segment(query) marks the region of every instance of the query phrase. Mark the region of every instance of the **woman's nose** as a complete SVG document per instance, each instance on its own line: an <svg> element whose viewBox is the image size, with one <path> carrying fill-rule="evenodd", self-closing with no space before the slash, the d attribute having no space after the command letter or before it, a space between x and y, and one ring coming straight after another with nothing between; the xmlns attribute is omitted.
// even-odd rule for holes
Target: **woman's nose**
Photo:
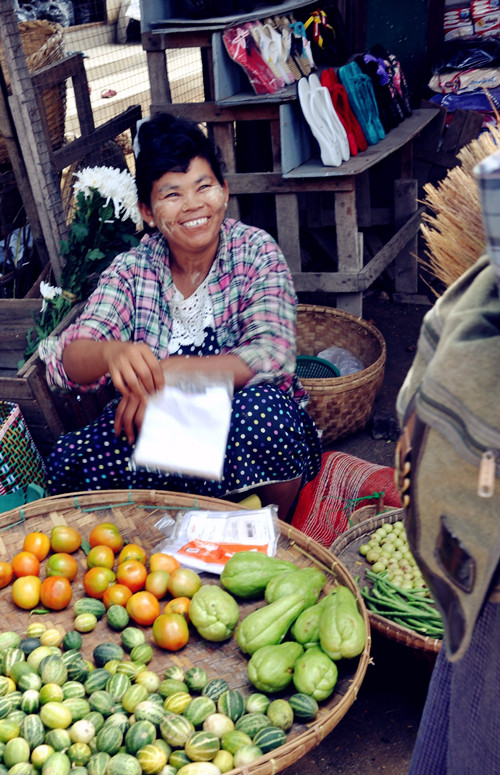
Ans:
<svg viewBox="0 0 500 775"><path fill-rule="evenodd" d="M192 209L197 208L199 205L200 207L201 199L196 189L191 191L187 191L184 196L183 209Z"/></svg>

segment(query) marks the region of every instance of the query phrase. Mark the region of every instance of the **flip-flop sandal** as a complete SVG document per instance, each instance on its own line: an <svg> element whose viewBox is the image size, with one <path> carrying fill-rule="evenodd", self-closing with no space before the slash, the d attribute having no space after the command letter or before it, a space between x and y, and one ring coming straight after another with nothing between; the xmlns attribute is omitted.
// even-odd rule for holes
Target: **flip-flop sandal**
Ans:
<svg viewBox="0 0 500 775"><path fill-rule="evenodd" d="M325 121L330 130L330 134L334 136L338 143L343 161L347 161L350 157L350 152L348 139L346 131L333 105L328 89L321 85L319 77L315 74L309 75L309 83L311 91L311 104L320 114Z"/></svg>
<svg viewBox="0 0 500 775"><path fill-rule="evenodd" d="M112 89L106 89L108 90L103 90L101 93L101 97L107 99L107 98L111 98L117 95L116 91Z"/></svg>
<svg viewBox="0 0 500 775"><path fill-rule="evenodd" d="M313 135L319 144L321 160L324 166L339 166L342 162L342 156L337 138L332 134L326 122L312 104L312 91L308 79L304 77L299 80L297 88L300 105L304 116L310 128Z"/></svg>
<svg viewBox="0 0 500 775"><path fill-rule="evenodd" d="M228 54L232 59L244 69L256 94L274 93L284 86L284 82L277 79L263 58L259 49L249 29L242 26L226 28L223 33L223 41Z"/></svg>
<svg viewBox="0 0 500 775"><path fill-rule="evenodd" d="M281 58L282 49L281 44L281 36L269 24L258 22L251 22L250 25L253 25L252 33L262 53L264 59L278 79L282 80L284 85L294 83L295 79L292 73L286 67Z"/></svg>
<svg viewBox="0 0 500 775"><path fill-rule="evenodd" d="M358 147L354 133L351 124L350 117L346 109L347 97L345 104L341 99L340 89L343 88L335 80L330 77L331 69L326 69L321 74L320 81L321 85L327 88L334 108L346 132L349 145L349 149L351 156L357 155L358 151Z"/></svg>

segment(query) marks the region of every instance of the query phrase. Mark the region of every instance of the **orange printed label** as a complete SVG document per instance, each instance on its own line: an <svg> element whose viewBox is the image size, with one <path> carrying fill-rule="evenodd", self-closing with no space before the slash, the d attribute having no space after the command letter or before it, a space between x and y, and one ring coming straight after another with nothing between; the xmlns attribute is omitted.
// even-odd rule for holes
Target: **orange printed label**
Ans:
<svg viewBox="0 0 500 775"><path fill-rule="evenodd" d="M247 545L228 543L215 543L194 539L176 551L177 556L184 555L188 557L193 557L206 563L219 565L224 564L237 552L250 550L257 551L267 554L268 545Z"/></svg>

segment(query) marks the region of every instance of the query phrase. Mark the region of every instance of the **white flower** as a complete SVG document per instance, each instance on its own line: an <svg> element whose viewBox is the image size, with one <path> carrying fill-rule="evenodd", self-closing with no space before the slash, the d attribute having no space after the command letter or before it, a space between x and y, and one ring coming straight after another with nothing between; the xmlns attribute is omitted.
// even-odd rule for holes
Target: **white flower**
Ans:
<svg viewBox="0 0 500 775"><path fill-rule="evenodd" d="M45 309L47 304L47 300L51 301L57 296L62 293L62 288L55 286L53 286L46 282L42 281L40 283L40 292L43 298L42 306L41 311L43 312Z"/></svg>
<svg viewBox="0 0 500 775"><path fill-rule="evenodd" d="M139 228L142 224L142 218L139 212L137 192L135 182L128 171L115 168L101 166L101 167L86 168L79 172L75 173L74 193L82 192L86 199L92 195L93 190L97 190L106 201L106 205L112 200L116 218L125 221L130 218Z"/></svg>

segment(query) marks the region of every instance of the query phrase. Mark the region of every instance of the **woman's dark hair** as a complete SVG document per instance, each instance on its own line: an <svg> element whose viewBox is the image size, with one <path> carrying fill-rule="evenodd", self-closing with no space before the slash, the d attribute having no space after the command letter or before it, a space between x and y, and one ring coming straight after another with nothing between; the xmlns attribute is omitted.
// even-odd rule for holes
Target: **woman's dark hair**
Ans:
<svg viewBox="0 0 500 775"><path fill-rule="evenodd" d="M141 124L138 134L139 151L136 162L136 179L139 201L150 207L153 183L167 172L187 172L192 159L199 156L207 161L221 186L224 180L218 151L196 123L165 113L157 115Z"/></svg>

